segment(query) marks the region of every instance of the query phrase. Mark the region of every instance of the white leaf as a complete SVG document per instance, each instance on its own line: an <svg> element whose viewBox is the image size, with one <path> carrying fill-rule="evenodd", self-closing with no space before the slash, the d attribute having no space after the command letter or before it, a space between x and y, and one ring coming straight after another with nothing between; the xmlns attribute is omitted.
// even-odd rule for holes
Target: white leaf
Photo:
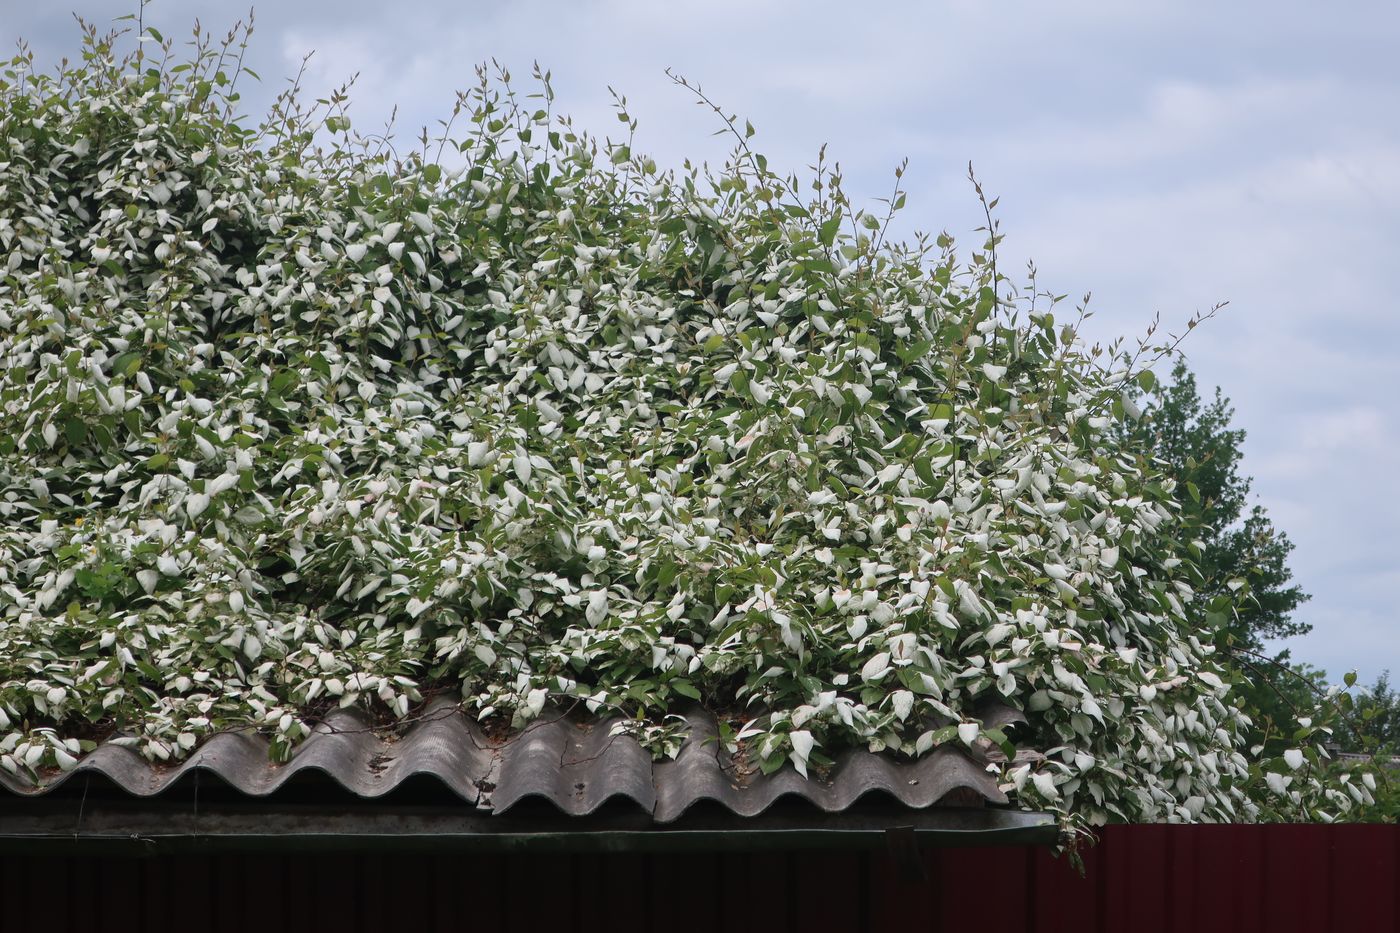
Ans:
<svg viewBox="0 0 1400 933"><path fill-rule="evenodd" d="M902 721L907 719L912 710L915 698L912 692L908 690L897 690L891 696L892 705L897 716Z"/></svg>
<svg viewBox="0 0 1400 933"><path fill-rule="evenodd" d="M556 407L546 400L541 398L536 400L536 406L540 413L546 421L555 422L563 421L563 415Z"/></svg>
<svg viewBox="0 0 1400 933"><path fill-rule="evenodd" d="M866 682L876 682L890 669L890 654L886 652L880 652L867 661L861 669L861 679Z"/></svg>
<svg viewBox="0 0 1400 933"><path fill-rule="evenodd" d="M608 614L608 593L604 590L595 590L589 594L587 606L585 610L585 616L590 625L596 626L605 620Z"/></svg>
<svg viewBox="0 0 1400 933"><path fill-rule="evenodd" d="M491 446L488 442L483 441L469 442L467 446L468 463L469 467L477 467L489 464L493 460Z"/></svg>
<svg viewBox="0 0 1400 933"><path fill-rule="evenodd" d="M964 744L971 745L976 739L981 729L977 723L969 722L964 722L957 725L957 733L959 738Z"/></svg>
<svg viewBox="0 0 1400 933"><path fill-rule="evenodd" d="M960 608L970 616L981 617L986 611L984 606L973 591L972 587L960 581L957 587Z"/></svg>
<svg viewBox="0 0 1400 933"><path fill-rule="evenodd" d="M1283 752L1283 757L1287 765L1293 770L1297 770L1303 767L1305 763L1305 757L1303 753L1300 749L1288 749Z"/></svg>
<svg viewBox="0 0 1400 933"><path fill-rule="evenodd" d="M1060 795L1053 778L1051 774L1043 772L1038 772L1031 775L1032 782L1039 793L1047 799L1058 799Z"/></svg>
<svg viewBox="0 0 1400 933"><path fill-rule="evenodd" d="M810 732L805 730L799 730L790 733L789 738L792 748L792 757L795 769L806 778L807 775L806 765L811 751L816 743Z"/></svg>
<svg viewBox="0 0 1400 933"><path fill-rule="evenodd" d="M192 494L185 500L185 509L190 518L195 518L207 509L210 503L210 499L208 495L202 494Z"/></svg>
<svg viewBox="0 0 1400 933"><path fill-rule="evenodd" d="M1014 631L1014 626L1004 623L999 623L990 627L986 632L984 637L987 645L992 648L999 643L1010 634Z"/></svg>

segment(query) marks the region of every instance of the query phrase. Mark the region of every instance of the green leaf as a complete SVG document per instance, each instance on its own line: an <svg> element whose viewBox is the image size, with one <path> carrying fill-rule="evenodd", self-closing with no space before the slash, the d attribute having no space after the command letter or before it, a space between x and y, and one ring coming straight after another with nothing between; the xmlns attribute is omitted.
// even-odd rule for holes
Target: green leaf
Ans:
<svg viewBox="0 0 1400 933"><path fill-rule="evenodd" d="M75 418L69 418L65 424L65 434L70 447L78 447L83 443L87 435L87 426L81 419Z"/></svg>
<svg viewBox="0 0 1400 933"><path fill-rule="evenodd" d="M657 589L663 591L669 589L678 572L678 566L674 560L666 558L661 564L657 574Z"/></svg>
<svg viewBox="0 0 1400 933"><path fill-rule="evenodd" d="M1015 745L1009 739L1001 728L985 728L981 730L981 734L994 742L1006 757L1008 762L1014 760L1017 752Z"/></svg>
<svg viewBox="0 0 1400 933"><path fill-rule="evenodd" d="M941 745L953 740L957 737L957 726L946 726L933 731L932 739L935 746Z"/></svg>
<svg viewBox="0 0 1400 933"><path fill-rule="evenodd" d="M140 351L127 351L117 356L112 362L112 371L114 375L131 376L141 367L142 357Z"/></svg>
<svg viewBox="0 0 1400 933"><path fill-rule="evenodd" d="M831 217L821 225L819 233L819 239L822 244L829 248L834 244L837 235L843 218L840 209L837 209Z"/></svg>
<svg viewBox="0 0 1400 933"><path fill-rule="evenodd" d="M284 394L286 390L297 382L299 378L296 372L287 368L278 372L272 379L269 384L270 390L275 393Z"/></svg>

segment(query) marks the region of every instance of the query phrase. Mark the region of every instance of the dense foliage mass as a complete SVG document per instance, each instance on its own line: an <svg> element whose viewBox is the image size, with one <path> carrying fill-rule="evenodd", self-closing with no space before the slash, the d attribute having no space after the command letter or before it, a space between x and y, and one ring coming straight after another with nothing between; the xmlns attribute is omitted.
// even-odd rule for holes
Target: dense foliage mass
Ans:
<svg viewBox="0 0 1400 933"><path fill-rule="evenodd" d="M467 710L524 724L552 703L623 713L658 751L675 749L674 712L695 699L732 715L733 733L763 768L819 769L852 743L918 756L943 743L1004 739L974 719L981 701L1003 697L1031 717L1018 741L1047 757L1000 768L1022 806L1053 807L1091 821L1337 817L1370 798L1362 777L1323 782L1320 722L1278 761L1249 762L1229 671L1194 632L1195 549L1183 534L1175 484L1114 432L1145 350L1092 352L1035 288L1015 292L995 270L996 237L964 263L948 239L886 242L887 218L854 210L825 164L814 165L810 197L768 168L735 123L736 156L720 170L663 171L627 144L597 141L551 113L547 74L530 100L485 74L438 139L409 155L354 133L339 94L305 108L288 92L256 130L236 118L238 42L206 41L181 65L158 40L142 60L118 58L111 38L89 32L81 66L43 77L17 58L0 89L0 636L0 764L16 774L72 765L87 739L114 730L152 759L179 758L214 730L257 727L286 755L329 702L409 717L428 691L458 690Z"/></svg>

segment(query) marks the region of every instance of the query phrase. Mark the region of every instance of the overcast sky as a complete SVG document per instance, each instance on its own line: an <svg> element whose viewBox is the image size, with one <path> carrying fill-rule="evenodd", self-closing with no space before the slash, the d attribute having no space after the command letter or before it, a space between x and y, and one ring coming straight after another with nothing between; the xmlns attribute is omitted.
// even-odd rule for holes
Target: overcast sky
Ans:
<svg viewBox="0 0 1400 933"><path fill-rule="evenodd" d="M1291 567L1313 599L1300 613L1315 631L1292 642L1294 656L1339 675L1352 668L1367 682L1386 667L1400 673L1400 407L1400 325L1394 281L1400 258L1400 3L1059 2L769 3L754 1L537 2L283 0L260 5L250 62L265 80L246 97L259 107L311 51L310 84L319 92L360 73L352 115L361 129L379 126L396 103L406 134L445 115L476 62L496 57L523 78L535 59L551 70L561 107L598 135L616 131L607 87L624 93L641 125L637 148L668 162L722 155L714 121L663 75L668 66L699 83L726 108L751 119L773 167L803 168L825 141L845 168L851 193L872 199L888 193L894 165L909 156L907 225L971 239L979 209L964 176L969 160L1000 205L1008 269L1034 258L1044 287L1075 296L1092 290L1096 336L1138 335L1158 311L1170 326L1223 299L1231 306L1184 345L1204 387L1220 385L1234 401L1257 498L1297 545ZM45 63L76 52L78 34L68 10L102 22L134 9L126 0L0 0L0 40L28 39ZM157 0L145 15L168 36L187 34L194 17L221 29L237 14L229 2Z"/></svg>

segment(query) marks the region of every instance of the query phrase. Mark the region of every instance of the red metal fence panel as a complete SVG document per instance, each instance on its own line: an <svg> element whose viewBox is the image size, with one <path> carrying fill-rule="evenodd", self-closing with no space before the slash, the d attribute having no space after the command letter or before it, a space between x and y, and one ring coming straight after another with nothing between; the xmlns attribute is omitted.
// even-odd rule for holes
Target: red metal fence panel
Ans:
<svg viewBox="0 0 1400 933"><path fill-rule="evenodd" d="M1098 845L1084 852L1084 874L1043 849L989 848L927 850L921 854L924 879L884 852L820 851L518 856L406 853L265 853L129 857L10 856L0 861L0 931L186 930L279 931L508 931L627 930L822 931L1017 931L1089 933L1207 931L1400 931L1400 826L1304 826L1122 826L1105 829Z"/></svg>

